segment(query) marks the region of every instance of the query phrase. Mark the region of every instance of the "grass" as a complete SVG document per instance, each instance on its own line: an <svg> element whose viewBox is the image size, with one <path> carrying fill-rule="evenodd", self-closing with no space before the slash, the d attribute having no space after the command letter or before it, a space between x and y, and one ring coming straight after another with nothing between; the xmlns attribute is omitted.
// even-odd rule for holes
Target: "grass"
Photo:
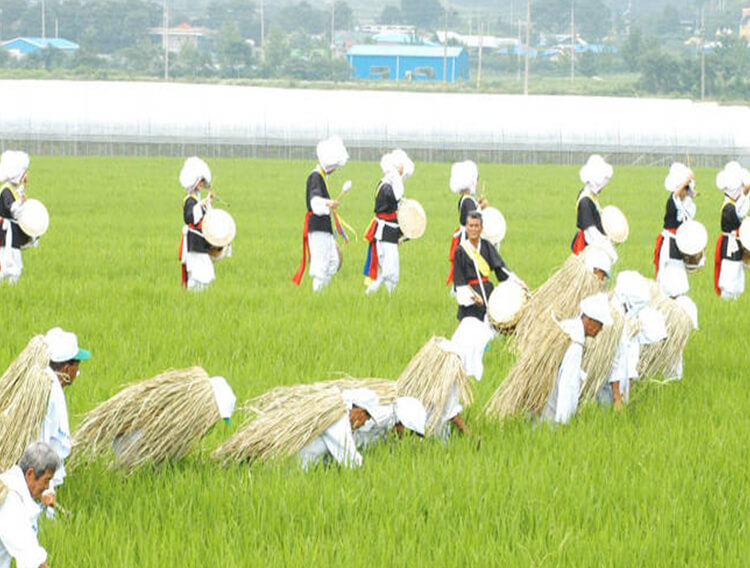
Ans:
<svg viewBox="0 0 750 568"><path fill-rule="evenodd" d="M94 461L70 473L57 497L74 515L42 524L40 538L54 567L125 566L447 565L596 566L742 566L750 553L747 523L750 415L745 380L747 295L735 303L722 303L712 292L712 275L707 269L691 277L691 294L699 306L701 328L687 344L684 381L667 386L637 384L627 411L617 416L608 409L587 405L569 426L553 430L520 420L501 427L484 419L482 408L513 363L500 338L485 356L485 375L466 414L474 436L441 441L395 440L367 451L362 470L319 469L305 473L290 464L218 467L207 455L237 428L238 415L229 427L218 424L189 458L167 467L143 469L127 479ZM366 249L361 237L345 247L344 266L324 294L313 295L307 275L298 289L289 282L300 258L305 178L314 162L210 160L217 194L228 201L239 228L232 258L217 265L217 279L206 294L192 295L180 290L177 256L182 194L177 181L181 159L33 157L27 192L47 204L52 222L39 247L24 254L25 271L18 287L2 286L4 342L0 346L0 365L6 367L32 336L56 325L75 331L93 356L66 394L74 428L81 414L120 390L121 386L171 368L199 365L227 378L241 402L276 385L327 379L335 372L395 378L430 336L453 333L456 307L445 286L449 237L457 222L456 198L447 188L450 164L419 164L405 191L423 204L429 217L425 237L401 246L401 281L395 294L365 297L361 271ZM479 165L490 202L502 210L509 224L501 253L511 268L535 288L565 259L573 233L577 167ZM661 226L667 193L661 188L667 167L622 167L602 194L602 204L618 204L630 221L630 240L619 248L620 261L614 270L637 269L651 277L653 241ZM341 206L343 218L363 232L370 218L378 165L353 162L332 177L333 194L348 177L356 184ZM721 194L713 187L714 170L698 170L698 217L716 238Z"/></svg>

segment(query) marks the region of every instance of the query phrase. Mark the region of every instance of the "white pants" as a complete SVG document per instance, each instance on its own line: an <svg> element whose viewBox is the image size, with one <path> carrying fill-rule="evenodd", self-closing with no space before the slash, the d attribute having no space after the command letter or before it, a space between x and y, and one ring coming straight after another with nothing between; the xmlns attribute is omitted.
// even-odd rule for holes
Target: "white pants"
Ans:
<svg viewBox="0 0 750 568"><path fill-rule="evenodd" d="M327 286L331 278L339 270L339 260L334 236L330 233L318 231L309 233L310 261L310 268L309 273L313 281L313 290L317 291L321 290Z"/></svg>
<svg viewBox="0 0 750 568"><path fill-rule="evenodd" d="M207 253L187 252L185 256L185 263L187 274L187 288L196 291L204 289L215 279L215 271L211 258Z"/></svg>
<svg viewBox="0 0 750 568"><path fill-rule="evenodd" d="M0 281L7 279L9 283L13 284L17 283L22 273L23 266L21 250L7 246L0 248Z"/></svg>
<svg viewBox="0 0 750 568"><path fill-rule="evenodd" d="M483 356L487 345L494 336L493 332L488 324L474 317L464 317L460 322L456 330L451 338L451 342L455 345L467 376L474 376L478 381L481 380L483 373Z"/></svg>
<svg viewBox="0 0 750 568"><path fill-rule="evenodd" d="M736 299L744 292L745 280L743 265L742 261L734 261L722 258L721 263L718 285L721 291L721 299Z"/></svg>
<svg viewBox="0 0 750 568"><path fill-rule="evenodd" d="M659 268L657 280L665 294L670 297L675 297L687 293L689 289L689 285L687 273L684 262L681 260L669 258L670 242L670 238L665 237L660 251L659 262Z"/></svg>
<svg viewBox="0 0 750 568"><path fill-rule="evenodd" d="M383 283L389 293L393 292L399 280L400 267L399 266L399 251L397 243L393 243L381 241L377 241L378 276L368 287L366 291L367 294L377 291Z"/></svg>

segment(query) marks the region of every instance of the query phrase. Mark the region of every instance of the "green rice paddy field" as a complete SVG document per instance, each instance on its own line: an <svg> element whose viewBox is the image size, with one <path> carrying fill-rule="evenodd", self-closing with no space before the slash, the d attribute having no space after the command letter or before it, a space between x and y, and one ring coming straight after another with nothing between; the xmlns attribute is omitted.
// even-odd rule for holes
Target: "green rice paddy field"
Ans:
<svg viewBox="0 0 750 568"><path fill-rule="evenodd" d="M491 344L474 406L465 412L473 436L448 441L392 440L366 453L362 470L319 469L304 473L291 463L221 468L207 454L236 429L243 416L236 414L230 426L217 425L189 457L182 462L124 477L95 462L70 472L57 497L73 514L41 525L40 537L53 567L248 566L746 566L750 560L750 400L748 396L748 293L735 303L723 303L713 294L710 268L691 276L691 294L700 309L700 328L687 344L684 381L667 385L639 383L625 412L587 405L568 426L553 429L521 420L501 426L484 420L482 408L514 363L502 337ZM19 286L0 288L3 307L0 364L4 369L33 336L57 325L75 331L94 357L66 393L74 429L83 414L127 384L171 368L200 365L227 378L241 402L276 385L323 380L338 373L395 378L430 336L453 333L456 307L444 284L450 234L457 224L456 198L447 187L450 164L417 163L415 176L406 183L407 195L420 200L429 215L425 237L401 246L401 282L395 294L365 297L361 272L366 250L361 235L371 216L378 164L352 162L332 177L333 194L348 177L355 183L339 211L361 236L344 249L344 265L325 293L313 296L308 275L298 289L290 281L300 258L305 179L314 162L210 159L217 194L229 202L238 227L233 257L217 265L217 281L204 294L188 294L179 287L178 245L183 192L177 181L181 159L33 157L27 193L46 202L52 222L39 247L24 253L25 270ZM506 216L509 231L501 249L506 261L534 289L567 257L575 221L574 201L579 187L577 167L479 165L487 196ZM667 167L618 167L600 202L620 206L630 221L630 234L614 270L637 269L651 277L653 242L661 224L667 193L662 187ZM713 183L716 170L697 170L698 219L709 227L711 266L722 196Z"/></svg>

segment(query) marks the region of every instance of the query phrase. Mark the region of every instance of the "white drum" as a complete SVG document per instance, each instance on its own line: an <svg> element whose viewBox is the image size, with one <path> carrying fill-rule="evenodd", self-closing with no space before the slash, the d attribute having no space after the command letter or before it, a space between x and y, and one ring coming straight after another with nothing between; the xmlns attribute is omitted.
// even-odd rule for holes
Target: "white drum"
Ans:
<svg viewBox="0 0 750 568"><path fill-rule="evenodd" d="M49 224L49 215L47 210L41 201L32 198L26 200L23 204L18 221L19 226L23 232L31 237L41 237L47 231Z"/></svg>
<svg viewBox="0 0 750 568"><path fill-rule="evenodd" d="M508 331L513 329L518 322L521 316L522 310L528 299L527 292L516 282L509 279L498 284L494 289L488 300L487 312L489 317L490 323L499 331Z"/></svg>
<svg viewBox="0 0 750 568"><path fill-rule="evenodd" d="M203 219L202 224L202 233L207 242L215 247L221 248L230 244L233 240L236 234L236 225L231 215L227 212L223 210L213 208L208 210Z"/></svg>
<svg viewBox="0 0 750 568"><path fill-rule="evenodd" d="M501 212L497 209L493 207L487 207L481 210L483 228L482 237L488 240L496 247L500 245L506 233L506 222Z"/></svg>
<svg viewBox="0 0 750 568"><path fill-rule="evenodd" d="M420 238L425 232L427 220L425 211L419 202L414 199L404 198L401 201L398 211L398 223L403 234L406 238L413 239Z"/></svg>
<svg viewBox="0 0 750 568"><path fill-rule="evenodd" d="M629 233L629 226L626 218L619 208L613 205L608 205L602 211L601 216L602 226L606 235L616 244L622 244L627 240Z"/></svg>

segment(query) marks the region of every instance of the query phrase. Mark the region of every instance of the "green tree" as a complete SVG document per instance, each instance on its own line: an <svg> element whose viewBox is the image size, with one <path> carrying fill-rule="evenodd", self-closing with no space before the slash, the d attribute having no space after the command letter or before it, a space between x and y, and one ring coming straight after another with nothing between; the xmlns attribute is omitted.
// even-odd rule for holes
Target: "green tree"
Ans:
<svg viewBox="0 0 750 568"><path fill-rule="evenodd" d="M442 20L444 14L444 10L439 0L401 0L401 11L403 23L412 24L425 29L434 29Z"/></svg>
<svg viewBox="0 0 750 568"><path fill-rule="evenodd" d="M244 38L251 38L257 41L260 39L260 25L258 16L256 10L256 3L252 0L214 0L209 6L207 12L207 16L204 22L206 26L212 29L219 30L229 23L233 23L238 27L240 35Z"/></svg>
<svg viewBox="0 0 750 568"><path fill-rule="evenodd" d="M354 21L353 20L353 12L348 3L344 0L337 0L335 3L335 25L336 29L349 30L353 28Z"/></svg>
<svg viewBox="0 0 750 568"><path fill-rule="evenodd" d="M378 23L388 25L397 24L402 22L402 16L401 12L397 6L391 5L384 6L378 19Z"/></svg>
<svg viewBox="0 0 750 568"><path fill-rule="evenodd" d="M232 77L244 76L248 74L248 69L252 63L252 52L250 47L246 41L242 38L238 26L232 23L226 23L219 33L219 38L217 46L217 51L221 72L223 76Z"/></svg>
<svg viewBox="0 0 750 568"><path fill-rule="evenodd" d="M310 5L306 0L304 0L295 5L289 5L282 8L273 20L274 25L280 26L283 31L289 32L300 29L310 34L320 34L328 31L330 20L330 12L325 10L319 10Z"/></svg>
<svg viewBox="0 0 750 568"><path fill-rule="evenodd" d="M631 30L621 50L622 57L629 71L636 71L638 68L639 59L643 51L644 45L642 34L639 28L635 27L631 29Z"/></svg>
<svg viewBox="0 0 750 568"><path fill-rule="evenodd" d="M182 49L176 58L172 67L171 72L175 77L207 77L211 76L215 73L210 54L207 52L199 49L190 43L184 45Z"/></svg>
<svg viewBox="0 0 750 568"><path fill-rule="evenodd" d="M285 36L280 27L276 26L271 28L266 40L265 49L264 74L267 76L276 76L281 72L283 64L287 57L288 47Z"/></svg>

